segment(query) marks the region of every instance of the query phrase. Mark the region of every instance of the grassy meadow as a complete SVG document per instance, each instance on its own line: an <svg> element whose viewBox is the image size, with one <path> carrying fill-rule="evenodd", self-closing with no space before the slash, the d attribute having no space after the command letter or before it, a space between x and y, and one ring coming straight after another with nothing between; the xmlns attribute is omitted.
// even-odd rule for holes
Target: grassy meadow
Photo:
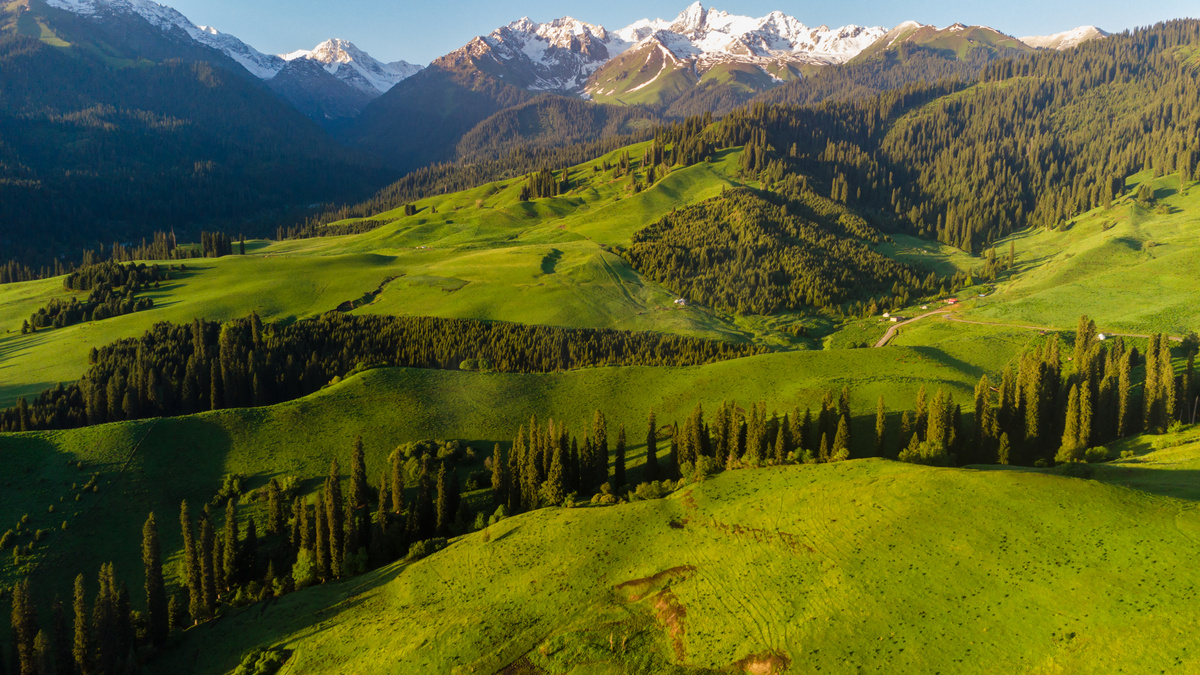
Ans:
<svg viewBox="0 0 1200 675"><path fill-rule="evenodd" d="M1191 561L1200 553L1200 514L1191 502L1098 482L1036 472L928 468L877 460L855 460L846 463L728 472L659 500L604 507L541 510L502 521L485 531L462 537L434 557L281 598L188 632L188 640L153 664L154 673L189 667L215 673L231 668L244 651L267 644L291 652L287 673L366 672L493 672L515 664L513 672L767 672L786 663L794 672L1029 672L1092 673L1100 662L1141 672L1195 668L1200 639L1191 628L1200 618L1190 590L1200 579Z"/></svg>

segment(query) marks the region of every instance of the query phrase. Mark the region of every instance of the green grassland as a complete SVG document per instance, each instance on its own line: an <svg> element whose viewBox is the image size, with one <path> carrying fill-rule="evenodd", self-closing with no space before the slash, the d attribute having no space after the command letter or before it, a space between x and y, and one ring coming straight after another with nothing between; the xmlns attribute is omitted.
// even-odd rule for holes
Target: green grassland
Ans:
<svg viewBox="0 0 1200 675"><path fill-rule="evenodd" d="M1179 336L1200 326L1200 305L1196 301L1196 279L1200 278L1200 240L1195 229L1200 208L1200 189L1188 183L1181 192L1178 176L1154 178L1147 172L1130 178L1128 194L1109 209L1099 208L1081 215L1056 230L1026 230L995 245L1000 258L1008 255L1010 241L1016 249L1017 274L999 281L997 294L978 302L968 314L971 318L1063 328L1072 327L1079 314L1088 314L1103 331L1141 333L1164 332ZM1152 181L1158 205L1149 208L1135 202L1132 195L1143 181Z"/></svg>
<svg viewBox="0 0 1200 675"><path fill-rule="evenodd" d="M249 488L261 487L272 477L297 476L306 490L315 489L335 456L348 466L349 442L357 433L363 436L369 475L374 482L394 446L428 438L463 439L479 452L478 464L496 443L507 444L530 416L550 417L582 431L596 409L604 410L614 431L624 424L630 437L630 466L635 476L644 461L645 414L654 407L661 424L682 421L698 402L711 411L726 399L745 404L764 399L781 414L809 406L818 407L827 388L850 387L862 449L870 443L876 399L883 394L894 412L911 406L920 387L944 387L966 405L980 374L999 372L1037 337L1026 332L985 329L973 341L959 334L918 347L880 350L792 351L688 368L600 368L549 374L500 374L388 368L367 371L300 400L262 408L224 410L190 416L103 425L84 429L0 435L0 472L6 477L0 504L0 529L12 528L25 513L31 515L30 529L55 530L34 557L39 585L60 590L81 569L93 569L105 560L116 560L119 573L133 584L139 569L136 544L145 514L153 510L171 524L182 498L199 505L212 498L227 473L247 475ZM175 527L164 527L164 546L174 552L179 544ZM102 474L95 492L82 490L93 472ZM19 571L5 558L0 573L11 578Z"/></svg>
<svg viewBox="0 0 1200 675"><path fill-rule="evenodd" d="M1100 663L1118 673L1196 669L1200 639L1192 628L1200 617L1192 592L1200 577L1192 561L1200 554L1200 514L1192 502L1099 482L1034 472L926 468L873 459L835 464L728 472L662 499L609 507L541 510L502 521L487 531L464 536L430 558L284 597L188 632L186 640L149 666L155 672L222 672L232 667L242 653L256 646L276 646L291 653L287 672L492 672L515 663L525 672L771 672L770 666L788 664L792 672L1025 672L1092 673ZM1189 474L1146 467L1188 482Z"/></svg>
<svg viewBox="0 0 1200 675"><path fill-rule="evenodd" d="M646 330L791 348L819 348L820 341L796 339L779 329L779 320L737 316L699 306L675 307L675 295L659 284L642 278L614 251L629 244L632 234L678 207L710 198L738 182L740 150L720 152L713 161L674 171L648 189L633 194L627 180L599 170L604 162L615 164L622 150L572 169L576 186L567 196L519 202L521 180L502 181L420 202L417 216L403 217L402 208L373 216L390 224L362 234L278 242L248 241L247 255L187 261L188 270L147 294L156 305L148 311L21 336L20 323L51 299L69 297L58 279L0 286L0 406L82 376L90 348L138 335L158 321L224 320L256 312L265 320L288 321L316 316L353 301L356 312L508 321L562 326ZM947 272L968 267L970 257L945 247L901 235L883 251L906 261ZM808 320L819 337L839 328L835 321ZM627 149L633 159L640 159L645 143Z"/></svg>

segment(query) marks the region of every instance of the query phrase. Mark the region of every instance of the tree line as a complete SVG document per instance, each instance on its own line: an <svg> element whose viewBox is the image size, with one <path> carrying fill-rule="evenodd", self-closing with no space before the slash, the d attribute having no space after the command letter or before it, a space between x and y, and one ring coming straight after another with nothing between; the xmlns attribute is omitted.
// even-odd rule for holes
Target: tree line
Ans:
<svg viewBox="0 0 1200 675"><path fill-rule="evenodd" d="M222 324L198 319L189 324L158 323L141 337L120 340L92 351L89 370L78 382L45 391L31 403L21 398L16 406L0 413L0 430L18 430L75 427L114 421L270 404L302 397L363 368L383 365L440 369L481 368L501 372L550 372L604 365L695 365L763 353L765 348L704 339L608 329L576 329L429 317L359 316L333 312L315 319L287 324L264 324L256 315Z"/></svg>

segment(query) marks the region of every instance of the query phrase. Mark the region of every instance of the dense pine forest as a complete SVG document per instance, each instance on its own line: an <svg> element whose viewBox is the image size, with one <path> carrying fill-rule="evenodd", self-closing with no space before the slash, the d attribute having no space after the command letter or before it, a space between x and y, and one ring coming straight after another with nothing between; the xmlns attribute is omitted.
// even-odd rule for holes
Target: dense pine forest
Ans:
<svg viewBox="0 0 1200 675"><path fill-rule="evenodd" d="M772 314L782 310L823 309L856 300L872 305L871 315L885 308L903 305L907 297L956 290L957 286L930 274L922 278L911 268L873 251L868 244L880 242L882 236L861 218L810 192L798 194L798 199L788 200L739 188L710 201L681 209L635 234L626 256L638 271L680 293L689 300L744 314Z"/></svg>

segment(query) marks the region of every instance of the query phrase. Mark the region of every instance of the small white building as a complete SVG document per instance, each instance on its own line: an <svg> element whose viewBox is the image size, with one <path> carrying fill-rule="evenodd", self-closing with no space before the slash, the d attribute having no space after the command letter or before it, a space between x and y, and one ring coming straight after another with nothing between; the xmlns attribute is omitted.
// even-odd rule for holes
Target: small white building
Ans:
<svg viewBox="0 0 1200 675"><path fill-rule="evenodd" d="M881 316L886 319L889 318L890 318L891 314L887 312L886 312Z"/></svg>
<svg viewBox="0 0 1200 675"><path fill-rule="evenodd" d="M687 307L687 301L683 298L679 298L674 301L674 304L678 307Z"/></svg>
<svg viewBox="0 0 1200 675"><path fill-rule="evenodd" d="M1106 335L1102 333L1098 333L1097 338L1098 340L1103 341L1107 339Z"/></svg>

